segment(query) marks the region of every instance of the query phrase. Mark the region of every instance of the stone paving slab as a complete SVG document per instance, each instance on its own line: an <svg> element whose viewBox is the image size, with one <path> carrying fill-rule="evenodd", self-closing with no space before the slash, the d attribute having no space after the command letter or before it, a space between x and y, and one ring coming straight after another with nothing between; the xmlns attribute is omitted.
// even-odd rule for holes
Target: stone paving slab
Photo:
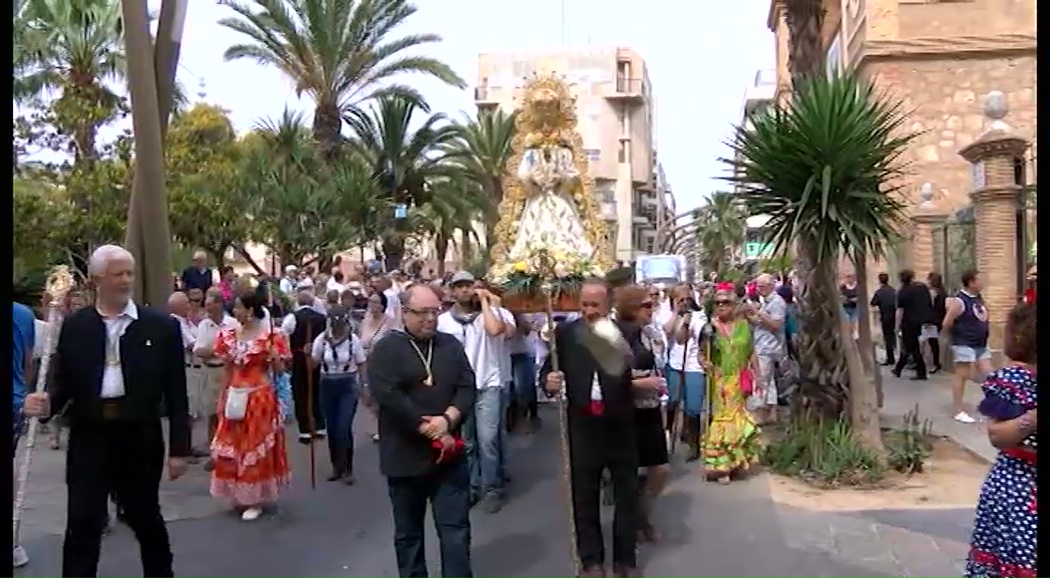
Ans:
<svg viewBox="0 0 1050 578"><path fill-rule="evenodd" d="M803 577L954 576L952 540L942 536L931 539L936 548L915 547L915 529L900 530L893 520L873 520L844 513L828 514L786 508L772 501L766 475L724 486L702 482L697 464L676 464L674 479L656 507L655 520L664 540L641 550L645 576L798 576ZM296 477L276 511L254 523L243 523L223 504L207 500L207 476L199 468L179 482L165 484L165 502L178 576L353 576L396 577L390 510L384 481L378 474L377 452L367 437L373 419L365 414L358 423L357 484L352 487L322 481L327 468L320 468L317 490L308 487L308 449L294 442L288 446ZM546 427L534 436L513 436L511 446L509 500L502 512L489 516L477 510L472 516L474 565L477 576L567 576L571 569L568 548L568 524L560 478L555 415L544 409ZM32 560L17 576L44 577L58 575L65 500L59 453L44 449L33 476L35 508L28 512L23 542ZM105 539L100 576L141 576L135 539L127 528L119 527ZM428 521L426 550L432 573L437 571L439 556L433 527ZM606 538L611 536L608 525L612 509L606 508Z"/></svg>

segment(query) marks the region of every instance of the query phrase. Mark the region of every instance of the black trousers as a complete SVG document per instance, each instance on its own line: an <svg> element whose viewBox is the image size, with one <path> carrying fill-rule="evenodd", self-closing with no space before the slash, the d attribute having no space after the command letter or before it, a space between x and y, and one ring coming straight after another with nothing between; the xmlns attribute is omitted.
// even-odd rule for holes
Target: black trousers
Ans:
<svg viewBox="0 0 1050 578"><path fill-rule="evenodd" d="M886 364L895 364L895 358L897 342L897 335L895 318L881 318L881 328L884 340L884 344L886 352Z"/></svg>
<svg viewBox="0 0 1050 578"><path fill-rule="evenodd" d="M326 428L325 421L320 400L319 388L320 376L320 367L314 367L312 381L312 392L308 392L308 375L310 371L307 365L305 355L293 353L293 359L291 381L294 409L299 434L311 434ZM308 406L308 400L312 395L312 414L314 426L314 431L310 431L310 416L307 410Z"/></svg>
<svg viewBox="0 0 1050 578"><path fill-rule="evenodd" d="M395 549L400 578L428 578L425 554L424 530L427 502L431 505L433 518L439 542L442 576L448 578L472 578L470 508L470 481L466 457L462 456L455 461L439 467L427 475L414 477L388 477L388 490L392 506L395 530Z"/></svg>
<svg viewBox="0 0 1050 578"><path fill-rule="evenodd" d="M909 360L915 364L916 378L923 378L927 377L927 370L924 358L921 351L920 339L921 333L921 327L907 327L902 327L901 334L901 354L898 359L895 368L896 373L901 373Z"/></svg>
<svg viewBox="0 0 1050 578"><path fill-rule="evenodd" d="M612 545L612 563L632 568L637 567L636 553L637 533L639 528L638 507L638 466L637 435L633 420L629 418L618 419L570 413L569 420L570 451L572 466L571 472L578 556L584 570L604 564L606 556L601 526L600 500L603 469L608 469L615 498Z"/></svg>
<svg viewBox="0 0 1050 578"><path fill-rule="evenodd" d="M173 577L172 556L168 534L160 509L158 492L165 459L165 448L160 420L152 422L127 422L105 421L75 423L70 427L66 473L68 491L67 522L63 547L62 576L66 578L89 578L97 576L101 542L108 516L108 500L111 492L123 510L125 521L135 534L139 544L144 577Z"/></svg>

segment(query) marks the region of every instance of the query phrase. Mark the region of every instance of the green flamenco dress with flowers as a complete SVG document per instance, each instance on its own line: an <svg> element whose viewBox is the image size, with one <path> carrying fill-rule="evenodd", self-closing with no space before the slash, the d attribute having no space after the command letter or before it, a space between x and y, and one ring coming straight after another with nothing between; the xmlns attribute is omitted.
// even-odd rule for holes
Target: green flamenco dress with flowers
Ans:
<svg viewBox="0 0 1050 578"><path fill-rule="evenodd" d="M762 447L758 427L746 407L746 397L742 387L742 374L748 369L753 350L752 330L746 320L738 319L729 324L715 323L711 355L714 375L709 375L711 407L711 422L704 437L702 448L703 460L706 473L710 476L724 477L746 470L759 461Z"/></svg>

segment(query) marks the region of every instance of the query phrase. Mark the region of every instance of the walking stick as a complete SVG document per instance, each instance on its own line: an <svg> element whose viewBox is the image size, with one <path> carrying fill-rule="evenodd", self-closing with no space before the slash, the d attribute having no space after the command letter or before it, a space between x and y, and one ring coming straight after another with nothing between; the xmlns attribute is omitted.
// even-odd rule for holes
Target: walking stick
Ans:
<svg viewBox="0 0 1050 578"><path fill-rule="evenodd" d="M714 390L713 383L715 376L709 373L705 377L705 393L701 416L697 434L698 435L697 446L703 454L703 444L707 430L713 417L712 415L713 401L712 395ZM710 315L703 329L704 343L704 359L710 363L711 361L712 343L714 336L713 326Z"/></svg>
<svg viewBox="0 0 1050 578"><path fill-rule="evenodd" d="M51 360L57 341L58 330L62 319L60 311L65 295L73 288L74 279L67 266L62 265L55 268L48 277L45 286L45 292L51 297L48 306L48 329L44 337L44 347L33 393L45 389ZM20 526L26 498L26 492L39 425L39 418L31 417L29 421L24 455L19 465L15 498L13 509L13 542L15 547L20 547ZM22 363L23 360L12 360L12 363Z"/></svg>
<svg viewBox="0 0 1050 578"><path fill-rule="evenodd" d="M581 576L581 562L579 558L575 522L575 510L573 498L573 493L570 440L569 435L567 399L565 383L557 399L559 419L559 431L563 482L566 494L567 511L569 526L569 536L570 554L573 565L573 576ZM545 272L541 290L544 299L550 338L549 343L549 355L552 371L556 372L560 371L556 335L554 329L553 304L552 286L549 280L552 276L548 266L554 267L546 253L540 253L542 268Z"/></svg>
<svg viewBox="0 0 1050 578"><path fill-rule="evenodd" d="M307 371L306 381L307 389L307 418L309 431L311 432L311 438L309 446L309 460L311 489L316 491L316 463L315 446L313 436L315 429L315 417L313 409L314 393L314 385L313 381L314 372L309 356L306 361ZM308 345L313 343L313 325L308 323L306 333L307 341Z"/></svg>

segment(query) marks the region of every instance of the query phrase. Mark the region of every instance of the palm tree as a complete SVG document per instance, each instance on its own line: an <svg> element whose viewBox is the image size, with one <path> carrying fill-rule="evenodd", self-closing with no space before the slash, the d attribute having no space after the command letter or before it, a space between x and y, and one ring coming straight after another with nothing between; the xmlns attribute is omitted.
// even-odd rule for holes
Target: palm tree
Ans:
<svg viewBox="0 0 1050 578"><path fill-rule="evenodd" d="M388 82L401 73L421 73L432 76L461 89L467 85L446 63L427 56L408 54L411 49L441 41L437 34L408 34L393 38L394 30L405 23L418 9L408 0L253 0L249 1L223 0L238 16L220 20L220 24L245 36L248 42L231 46L224 53L225 60L248 59L277 68L292 81L298 93L305 93L314 101L313 134L327 156L331 155L342 143L341 131L343 119L365 101L386 94L397 94L422 100L413 88Z"/></svg>
<svg viewBox="0 0 1050 578"><path fill-rule="evenodd" d="M820 78L825 75L827 62L823 36L823 25L826 12L823 0L785 0L784 6L789 39L788 67L795 90L808 79Z"/></svg>
<svg viewBox="0 0 1050 578"><path fill-rule="evenodd" d="M699 209L699 221L696 232L704 258L705 269L721 274L732 265L733 252L744 243L746 226L745 215L738 197L729 192L714 192L708 199L708 204Z"/></svg>
<svg viewBox="0 0 1050 578"><path fill-rule="evenodd" d="M868 257L881 257L903 222L905 207L899 197L904 167L900 157L915 136L903 131L905 118L898 102L879 99L871 84L854 76L835 76L829 79L818 78L803 85L788 105L777 104L769 111L752 117L749 124L738 127L735 140L729 143L736 156L721 161L732 167L734 176L727 179L739 186L749 213L770 215L764 228L776 253L796 240L804 260L812 266L807 298L808 311L801 318L799 414L802 418L819 416L840 419L849 415L862 439L871 445L881 447L875 388L869 386L868 376L872 352L865 311L860 311L862 323L860 351L847 330L838 293L837 264L839 254L846 254L854 263L862 292L859 301L866 308L866 264Z"/></svg>
<svg viewBox="0 0 1050 578"><path fill-rule="evenodd" d="M475 119L464 114L463 122L456 124L457 138L450 153L456 163L462 166L467 176L478 184L489 201L484 221L485 231L485 247L492 247L492 229L498 220L496 210L503 198L503 180L509 160L513 153L512 142L515 131L515 123L516 113L509 114L498 108L491 111L480 111Z"/></svg>
<svg viewBox="0 0 1050 578"><path fill-rule="evenodd" d="M431 183L432 199L420 209L419 216L427 234L432 238L439 261L437 273L439 277L445 275L446 256L450 246L456 243L456 232L460 234L461 244L459 248L464 262L466 257L466 249L471 243L479 241L474 225L480 215L488 211L490 202L486 195L477 184L463 177L437 179Z"/></svg>
<svg viewBox="0 0 1050 578"><path fill-rule="evenodd" d="M19 34L15 40L22 42L15 50L16 68L15 101L27 102L53 92L61 93L56 108L61 126L72 137L75 161L93 160L96 156L95 144L98 128L115 117L121 97L107 87L107 82L123 81L126 73L120 0L26 0L16 24Z"/></svg>
<svg viewBox="0 0 1050 578"><path fill-rule="evenodd" d="M454 178L460 174L460 168L446 161L448 148L458 134L455 127L446 121L445 115L440 113L429 115L414 131L412 127L418 124L417 113L429 114L429 108L419 100L386 94L378 99L369 111L354 109L345 119L356 136L355 149L367 159L377 180L382 188L383 198L392 204L418 208L430 202L433 194L428 184L442 178ZM408 219L393 218L392 214L384 220L382 242L387 269L397 269L404 254L405 240L409 232Z"/></svg>

